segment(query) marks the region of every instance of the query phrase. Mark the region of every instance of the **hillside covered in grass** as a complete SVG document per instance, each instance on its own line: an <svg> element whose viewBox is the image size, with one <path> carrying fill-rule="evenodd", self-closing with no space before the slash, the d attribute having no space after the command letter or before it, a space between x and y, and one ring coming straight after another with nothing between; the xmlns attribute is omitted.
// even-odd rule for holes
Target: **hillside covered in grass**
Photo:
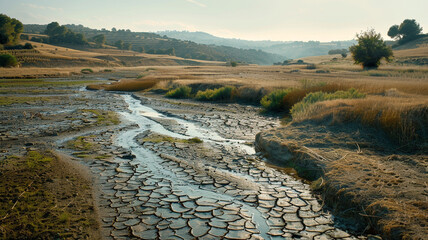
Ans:
<svg viewBox="0 0 428 240"><path fill-rule="evenodd" d="M222 46L226 46L245 49L257 49L269 53L278 54L288 58L298 58L310 56L315 56L326 55L330 50L337 49L346 49L355 43L355 40L343 41L322 42L316 41L310 41L306 42L300 41L271 41L267 40L263 41L254 41L238 39L222 38L203 32L173 31L164 31L162 32L157 32L161 35L165 35L171 38L180 39L186 41L193 41L197 43L210 45L211 44Z"/></svg>
<svg viewBox="0 0 428 240"><path fill-rule="evenodd" d="M275 54L265 52L260 50L248 49L242 49L233 47L210 45L200 44L190 41L185 41L167 37L152 33L140 32L133 32L129 30L100 30L92 29L79 25L64 25L69 29L77 33L83 34L88 40L100 34L104 35L108 45L114 46L118 41L122 41L130 50L152 54L160 54L173 55L184 58L215 61L233 61L251 64L270 65L276 62L285 60L285 57ZM24 27L24 33L39 34L44 33L47 25L26 24Z"/></svg>

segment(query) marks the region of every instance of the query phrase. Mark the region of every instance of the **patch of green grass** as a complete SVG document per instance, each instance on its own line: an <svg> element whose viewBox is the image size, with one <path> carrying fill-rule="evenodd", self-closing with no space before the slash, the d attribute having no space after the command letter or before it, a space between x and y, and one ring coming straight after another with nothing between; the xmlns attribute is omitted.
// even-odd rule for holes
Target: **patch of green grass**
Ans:
<svg viewBox="0 0 428 240"><path fill-rule="evenodd" d="M179 87L169 91L166 93L166 97L173 98L190 98L191 96L192 88L188 86L181 86Z"/></svg>
<svg viewBox="0 0 428 240"><path fill-rule="evenodd" d="M106 159L112 156L108 154L105 154L101 155L95 156L95 159L102 160Z"/></svg>
<svg viewBox="0 0 428 240"><path fill-rule="evenodd" d="M231 86L220 87L222 88L212 89L208 89L204 91L198 91L195 97L197 100L204 101L223 101L232 100L233 97L236 91L236 88Z"/></svg>
<svg viewBox="0 0 428 240"><path fill-rule="evenodd" d="M97 125L112 125L110 124L116 125L120 123L119 117L118 117L116 113L112 111L108 111L92 109L84 109L83 112L88 112L92 113L96 116L97 120Z"/></svg>
<svg viewBox="0 0 428 240"><path fill-rule="evenodd" d="M344 86L332 83L327 84L324 82L318 82L306 80L301 80L302 88L296 88L282 89L274 91L269 94L265 95L260 102L263 107L267 111L283 112L288 113L293 106L297 103L303 100L306 95L310 93L317 92L333 93L340 90L345 90Z"/></svg>
<svg viewBox="0 0 428 240"><path fill-rule="evenodd" d="M26 163L28 167L32 169L33 168L38 167L44 164L44 163L48 163L52 161L53 159L53 158L41 153L37 151L29 151L26 158Z"/></svg>
<svg viewBox="0 0 428 240"><path fill-rule="evenodd" d="M74 140L71 140L66 143L67 147L71 149L80 151L83 150L87 151L90 150L94 149L94 144L88 141L86 136L80 136Z"/></svg>
<svg viewBox="0 0 428 240"><path fill-rule="evenodd" d="M268 111L281 111L283 108L283 98L293 90L289 88L290 89L284 89L276 90L267 95L266 95L261 99L260 104Z"/></svg>
<svg viewBox="0 0 428 240"><path fill-rule="evenodd" d="M364 98L365 94L361 93L357 90L353 88L350 89L346 91L337 91L333 93L327 93L319 91L320 92L312 92L306 95L304 99L301 101L297 103L291 108L290 112L293 118L298 114L304 112L308 107L317 102L329 100L340 99L347 99Z"/></svg>

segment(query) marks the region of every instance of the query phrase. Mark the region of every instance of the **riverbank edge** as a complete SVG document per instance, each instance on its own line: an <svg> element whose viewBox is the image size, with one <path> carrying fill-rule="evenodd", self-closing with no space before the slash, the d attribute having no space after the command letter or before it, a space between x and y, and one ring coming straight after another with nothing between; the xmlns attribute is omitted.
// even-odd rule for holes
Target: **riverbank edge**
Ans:
<svg viewBox="0 0 428 240"><path fill-rule="evenodd" d="M329 171L329 161L309 148L302 145L295 141L281 141L285 139L276 138L271 131L257 133L254 144L256 152L261 152L272 164L295 169L299 176L307 180L311 181L311 187L315 193L319 195L320 199L327 209L333 212L334 216L339 218L341 223L348 230L352 231L357 234L364 234L369 229L376 234L373 239L381 239L380 235L385 239L400 239L402 229L395 229L391 237L391 232L387 233L382 231L382 226L377 221L383 217L379 212L368 214L364 210L371 204L362 201L356 197L357 195L350 194L346 191L343 191L343 184L335 179L329 179L326 173ZM359 209L359 211L346 211L350 209Z"/></svg>

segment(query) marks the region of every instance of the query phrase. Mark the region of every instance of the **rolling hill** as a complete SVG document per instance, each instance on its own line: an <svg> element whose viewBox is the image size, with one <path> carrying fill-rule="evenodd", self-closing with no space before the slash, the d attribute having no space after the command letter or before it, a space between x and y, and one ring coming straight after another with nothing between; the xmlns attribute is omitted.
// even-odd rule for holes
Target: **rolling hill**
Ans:
<svg viewBox="0 0 428 240"><path fill-rule="evenodd" d="M153 33L141 32L133 32L129 30L119 30L115 31L91 29L80 25L64 25L68 28L77 33L82 33L89 39L97 35L102 34L106 37L107 44L111 45L120 40L126 43L132 44L132 50L152 54L167 54L189 59L193 59L215 61L233 61L251 64L270 65L276 62L284 61L286 57L276 54L268 53L261 50L247 49L241 49L232 47L200 44L194 42L175 39ZM43 33L47 25L27 24L24 27L24 32L32 34Z"/></svg>
<svg viewBox="0 0 428 240"><path fill-rule="evenodd" d="M348 41L318 42L319 41L310 41L306 42L298 41L288 41L290 42L282 41L251 41L247 40L223 38L217 37L207 33L201 32L175 31L156 32L161 35L165 35L169 37L184 40L190 40L202 44L210 44L226 46L245 49L255 49L274 54L278 54L288 58L292 58L293 59L310 56L315 56L326 55L329 50L347 48L351 46L356 42L352 40Z"/></svg>

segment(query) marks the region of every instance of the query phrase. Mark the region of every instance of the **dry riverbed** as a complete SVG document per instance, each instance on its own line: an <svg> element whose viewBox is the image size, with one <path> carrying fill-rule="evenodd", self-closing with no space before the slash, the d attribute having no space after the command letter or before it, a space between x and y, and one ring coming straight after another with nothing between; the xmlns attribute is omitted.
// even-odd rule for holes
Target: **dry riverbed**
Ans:
<svg viewBox="0 0 428 240"><path fill-rule="evenodd" d="M41 214L42 221L64 222L51 231L51 235L77 239L85 238L124 239L130 238L153 239L217 239L221 238L234 239L365 239L346 232L347 226L324 209L308 185L288 174L280 168L270 167L261 153L255 153L253 143L256 133L280 126L277 118L260 115L258 107L237 105L200 103L165 99L161 96L148 94L140 95L121 94L99 91L86 91L77 85L42 86L28 86L6 97L28 97L28 91L44 90L30 95L45 97L9 103L1 106L1 147L3 168L0 176L11 180L10 169L34 151L52 150L46 156L65 160L38 161L40 175L51 177L42 178L41 186L72 173L77 182L65 190L70 192L68 197L54 196L44 212L53 213L55 219ZM20 206L37 190L28 187L29 181L17 182L22 185L12 186L16 195L9 199L1 199L9 206L1 211L1 217L8 213L26 215ZM66 166L76 166L72 172L54 171L45 165L45 161L57 167ZM95 221L80 226L76 218L79 214ZM1 221L0 225L4 230L14 224ZM52 185L51 192L61 192L58 185ZM28 170L25 176L18 179L34 178ZM44 200L42 196L36 200L36 205ZM80 187L94 191L81 192ZM7 235L3 232L4 238L14 238ZM43 226L36 229L43 233Z"/></svg>

